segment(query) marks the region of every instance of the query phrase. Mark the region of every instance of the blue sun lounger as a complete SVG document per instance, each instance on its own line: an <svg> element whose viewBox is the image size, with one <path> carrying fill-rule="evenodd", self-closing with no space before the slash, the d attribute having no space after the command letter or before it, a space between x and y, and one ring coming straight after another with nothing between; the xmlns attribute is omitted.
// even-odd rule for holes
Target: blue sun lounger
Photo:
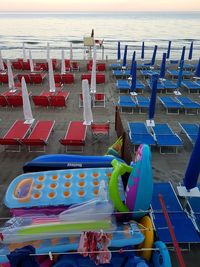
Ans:
<svg viewBox="0 0 200 267"><path fill-rule="evenodd" d="M167 244L172 244L172 240L169 231L160 203L159 198L159 194L161 194L163 198L166 205L167 211L169 215L178 244L179 243L186 243L189 245L192 243L200 243L200 237L192 221L187 214L183 209L177 197L171 184L172 183L154 183L154 187L152 199L151 204L151 208L152 210L151 215L156 232L160 240Z"/></svg>
<svg viewBox="0 0 200 267"><path fill-rule="evenodd" d="M159 99L162 104L166 110L166 114L179 114L180 111L183 107L183 105L181 104L173 98L168 96L160 96Z"/></svg>
<svg viewBox="0 0 200 267"><path fill-rule="evenodd" d="M147 144L153 146L155 145L155 141L152 135L148 130L145 123L141 122L130 122L129 124L128 122L129 136L131 141L135 149L135 146L137 146L141 144Z"/></svg>
<svg viewBox="0 0 200 267"><path fill-rule="evenodd" d="M182 85L186 88L188 89L188 93L199 93L200 89L200 84L199 84L194 81L188 81L190 80L186 81L187 80L183 81L182 80Z"/></svg>
<svg viewBox="0 0 200 267"><path fill-rule="evenodd" d="M170 80L165 80L165 79L161 81L162 84L166 90L166 93L173 93L175 89L176 91L177 88L177 84L173 82Z"/></svg>
<svg viewBox="0 0 200 267"><path fill-rule="evenodd" d="M195 144L198 134L199 127L198 124L184 123L179 123L180 126L182 130L186 135L189 140L192 144L193 145Z"/></svg>
<svg viewBox="0 0 200 267"><path fill-rule="evenodd" d="M149 108L150 103L150 99L148 97L142 96L136 96L136 102L139 108L139 113L146 113Z"/></svg>
<svg viewBox="0 0 200 267"><path fill-rule="evenodd" d="M194 101L188 97L186 96L177 96L176 99L182 104L184 109L185 109L185 114L198 114L198 110L200 109L200 104Z"/></svg>
<svg viewBox="0 0 200 267"><path fill-rule="evenodd" d="M141 75L146 79L146 78L150 78L152 75L159 75L160 73L159 69L158 71L154 70L140 70Z"/></svg>
<svg viewBox="0 0 200 267"><path fill-rule="evenodd" d="M178 147L184 146L183 145L183 143L179 136L176 133L175 134L167 123L159 123L161 124L156 124L152 129L153 134L156 141L157 146L160 148L160 152L161 154L168 153L177 153L178 151Z"/></svg>
<svg viewBox="0 0 200 267"><path fill-rule="evenodd" d="M121 110L121 112L126 112L133 113L133 109L138 107L137 106L137 105L130 95L123 95L119 96L118 104Z"/></svg>
<svg viewBox="0 0 200 267"><path fill-rule="evenodd" d="M116 85L116 89L119 90L120 94L122 92L129 91L131 86L129 82L130 81L128 81L124 79L119 79L121 80L117 80ZM144 88L145 88L144 84L139 81L136 81L136 87L135 91L138 93L143 93Z"/></svg>
<svg viewBox="0 0 200 267"><path fill-rule="evenodd" d="M161 81L158 80L157 83L157 92L162 92L160 93L166 92L166 90L164 86ZM152 89L152 81L151 80L147 80L147 84L149 87L151 91Z"/></svg>
<svg viewBox="0 0 200 267"><path fill-rule="evenodd" d="M117 78L126 78L130 76L130 70L113 70L113 75Z"/></svg>
<svg viewBox="0 0 200 267"><path fill-rule="evenodd" d="M172 78L173 79L177 79L178 75L179 75L179 71L177 70L167 70L167 72ZM192 71L188 71L184 70L182 74L183 79L184 78L188 78L187 79L192 77L194 74Z"/></svg>

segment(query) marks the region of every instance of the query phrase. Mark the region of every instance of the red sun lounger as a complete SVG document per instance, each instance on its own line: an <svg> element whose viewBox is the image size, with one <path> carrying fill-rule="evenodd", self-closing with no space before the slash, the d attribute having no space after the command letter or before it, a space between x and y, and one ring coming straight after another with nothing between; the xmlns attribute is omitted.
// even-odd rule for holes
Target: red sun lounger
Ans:
<svg viewBox="0 0 200 267"><path fill-rule="evenodd" d="M66 107L67 101L69 94L69 92L59 92L55 95L53 95L49 97L50 106L55 107Z"/></svg>
<svg viewBox="0 0 200 267"><path fill-rule="evenodd" d="M69 125L68 126L67 131L64 138L59 140L59 141L62 145L66 146L66 151L70 151L68 150L75 151L83 152L83 148L85 144L86 132L87 128L86 125L83 125L83 122L79 121L70 121Z"/></svg>
<svg viewBox="0 0 200 267"><path fill-rule="evenodd" d="M33 94L32 99L33 101L35 106L46 107L50 106L49 99L47 96L38 95L36 96L37 95L34 96Z"/></svg>
<svg viewBox="0 0 200 267"><path fill-rule="evenodd" d="M67 74L63 74L62 73L61 78L62 83L66 84L70 84L74 83L74 75L71 73L65 73Z"/></svg>
<svg viewBox="0 0 200 267"><path fill-rule="evenodd" d="M41 84L46 76L48 74L42 73L30 73L30 78L32 83L35 84Z"/></svg>
<svg viewBox="0 0 200 267"><path fill-rule="evenodd" d="M14 150L8 150L11 151L20 151L21 146L20 139L26 138L25 137L28 133L31 127L31 124L24 124L24 121L22 120L18 120L14 122L14 123L4 136L1 138L0 139L0 145L4 145L6 149L6 146L10 147L11 146L19 148Z"/></svg>
<svg viewBox="0 0 200 267"><path fill-rule="evenodd" d="M20 139L20 142L23 144L28 145L29 149L29 152L33 151L36 152L45 152L45 146L46 146L50 135L53 129L55 122L56 121L37 121L32 131L28 137ZM34 150L30 149L33 147L41 147L44 149L40 150Z"/></svg>

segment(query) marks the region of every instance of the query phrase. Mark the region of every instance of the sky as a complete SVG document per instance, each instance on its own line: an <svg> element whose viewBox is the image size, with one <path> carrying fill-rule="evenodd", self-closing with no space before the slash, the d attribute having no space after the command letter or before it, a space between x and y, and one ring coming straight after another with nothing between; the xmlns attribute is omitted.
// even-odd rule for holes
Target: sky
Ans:
<svg viewBox="0 0 200 267"><path fill-rule="evenodd" d="M9 12L18 11L30 11L28 12L41 11L58 12L62 11L64 12L73 11L83 11L87 12L94 11L98 12L103 11L200 11L200 0L5 0L1 2L0 7L0 11L5 11Z"/></svg>

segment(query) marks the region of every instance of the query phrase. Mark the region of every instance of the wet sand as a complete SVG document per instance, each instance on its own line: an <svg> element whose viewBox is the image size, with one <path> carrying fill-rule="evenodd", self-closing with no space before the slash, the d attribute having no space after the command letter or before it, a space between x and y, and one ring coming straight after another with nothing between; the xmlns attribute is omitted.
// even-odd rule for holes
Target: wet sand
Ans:
<svg viewBox="0 0 200 267"><path fill-rule="evenodd" d="M157 102L155 118L155 122L169 123L172 128L182 139L184 143L183 148L180 148L178 154L161 155L158 149L154 149L152 153L152 164L154 179L156 181L171 181L174 185L181 181L184 175L185 169L192 150L192 145L184 134L180 133L181 130L177 122L199 123L200 115L186 115L182 113L178 115L167 115L165 109ZM46 154L65 153L65 147L59 143L59 139L64 137L69 121L74 120L83 120L83 112L78 103L79 95L81 92L81 74L86 71L86 61L78 61L81 69L80 72L74 72L75 78L75 83L64 85L64 91L70 92L66 108L37 108L31 101L33 115L35 119L51 120L55 120L54 133L50 136L46 150ZM115 106L118 100L119 93L115 90L115 83L116 81L108 67L111 62L107 62L106 83L97 85L97 92L104 92L106 95L106 108L93 108L94 122L105 122L109 119L111 127L110 136L108 142L101 142L93 143L90 127L88 127L86 142L83 155L104 155L107 149L117 138L114 128L114 118ZM8 185L16 176L22 173L22 168L24 163L44 153L33 152L29 153L27 147L22 147L21 153L4 151L4 147L0 146L1 177L0 179L1 217L5 217L9 216L9 211L3 204L3 199ZM4 135L16 119L23 119L23 113L22 108L4 108L0 107L0 133L1 137ZM200 258L198 247L194 246L190 252L183 252L184 258L186 262L186 266L198 266L197 262ZM127 122L139 121L143 122L147 119L147 114L140 114L136 112L132 114L121 113L124 128L127 129ZM34 85L27 85L28 90L34 95L38 94L43 90L48 91L48 82L46 78L42 86ZM191 98L200 103L200 99L198 94L189 94ZM8 86L0 85L0 92L8 91ZM173 262L173 266L178 266L173 252L172 254ZM188 95L187 89L181 89L183 95ZM146 89L144 95L149 96L149 91ZM145 84L147 83L143 80Z"/></svg>

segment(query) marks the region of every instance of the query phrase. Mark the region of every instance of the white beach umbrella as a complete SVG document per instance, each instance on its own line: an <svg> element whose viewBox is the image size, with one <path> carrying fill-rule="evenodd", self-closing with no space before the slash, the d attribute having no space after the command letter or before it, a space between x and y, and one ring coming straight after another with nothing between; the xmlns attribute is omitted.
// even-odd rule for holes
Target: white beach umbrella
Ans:
<svg viewBox="0 0 200 267"><path fill-rule="evenodd" d="M26 52L25 45L23 42L23 61L26 62L27 62Z"/></svg>
<svg viewBox="0 0 200 267"><path fill-rule="evenodd" d="M91 83L90 92L94 94L96 93L96 45L94 45L93 54L93 59L92 70L91 79Z"/></svg>
<svg viewBox="0 0 200 267"><path fill-rule="evenodd" d="M48 41L47 43L47 62L49 62L50 56L50 46Z"/></svg>
<svg viewBox="0 0 200 267"><path fill-rule="evenodd" d="M34 66L32 56L31 50L29 50L29 58L30 68L31 72L34 72Z"/></svg>
<svg viewBox="0 0 200 267"><path fill-rule="evenodd" d="M8 75L8 79L9 89L14 90L15 88L14 79L11 65L10 60L7 60L7 65Z"/></svg>
<svg viewBox="0 0 200 267"><path fill-rule="evenodd" d="M2 56L1 49L0 51L0 70L5 71L5 69Z"/></svg>
<svg viewBox="0 0 200 267"><path fill-rule="evenodd" d="M65 63L64 50L60 51L62 52L61 67L61 74L65 74L66 71L65 67Z"/></svg>
<svg viewBox="0 0 200 267"><path fill-rule="evenodd" d="M22 94L23 106L23 110L25 122L25 124L32 124L34 120L32 113L29 97L26 84L25 79L23 76L21 81L22 87Z"/></svg>
<svg viewBox="0 0 200 267"><path fill-rule="evenodd" d="M70 43L70 59L72 62L73 58L73 52L72 43Z"/></svg>
<svg viewBox="0 0 200 267"><path fill-rule="evenodd" d="M91 124L93 121L93 116L91 106L91 97L89 93L89 85L88 80L84 79L83 81L82 79L82 88L83 104L83 115L84 123L82 124L87 125L91 125Z"/></svg>
<svg viewBox="0 0 200 267"><path fill-rule="evenodd" d="M50 92L54 92L56 91L55 84L54 75L52 62L51 58L48 62L48 66L49 78L49 90Z"/></svg>

